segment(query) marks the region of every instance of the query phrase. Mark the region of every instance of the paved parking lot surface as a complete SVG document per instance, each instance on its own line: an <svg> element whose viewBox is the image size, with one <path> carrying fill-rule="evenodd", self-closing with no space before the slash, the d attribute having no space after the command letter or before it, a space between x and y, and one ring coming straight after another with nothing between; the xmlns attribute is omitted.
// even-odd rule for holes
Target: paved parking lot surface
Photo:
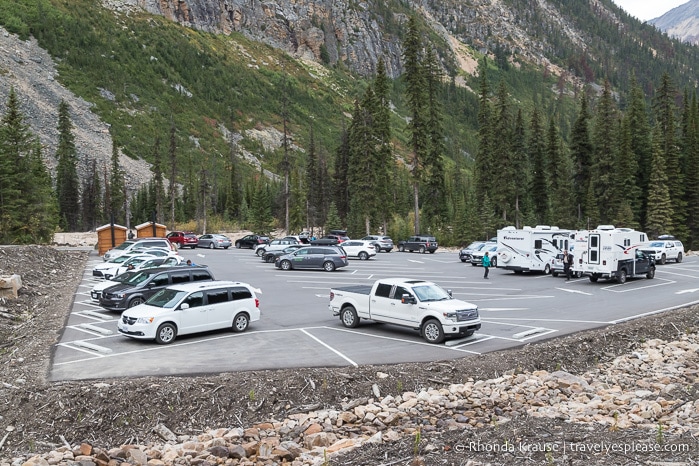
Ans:
<svg viewBox="0 0 699 466"><path fill-rule="evenodd" d="M90 289L102 279L92 278L92 267L103 259L92 255L77 292L66 327L54 352L50 374L51 380L65 380L156 375L185 375L296 367L333 367L447 360L515 347L531 342L607 325L699 302L699 257L687 257L683 263L658 266L655 279L633 279L622 285L612 282L591 283L586 277L565 282L565 278L534 274L516 274L499 269L491 269L490 280L483 280L481 268L461 263L456 252L438 252L434 254L402 253L382 253L370 261L351 260L349 267L330 273L322 271L283 271L263 262L249 249L184 250L179 253L199 264L207 264L217 279L236 280L250 283L260 291L262 318L241 335L226 330L177 338L173 344L162 346L149 341L134 340L117 334L116 326L119 314L106 311L90 300ZM452 291L455 297L478 304L483 328L468 339L448 340L442 345L427 344L416 331L390 325L365 322L355 329L347 329L328 311L329 289L335 286L373 283L377 278L404 277L431 280Z"/></svg>

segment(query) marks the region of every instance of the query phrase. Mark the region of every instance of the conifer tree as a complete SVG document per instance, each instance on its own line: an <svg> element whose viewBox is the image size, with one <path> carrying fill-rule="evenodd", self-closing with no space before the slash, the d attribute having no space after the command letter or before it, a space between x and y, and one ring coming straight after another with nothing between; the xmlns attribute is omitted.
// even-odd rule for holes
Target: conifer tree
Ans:
<svg viewBox="0 0 699 466"><path fill-rule="evenodd" d="M107 188L109 200L106 207L109 214L116 224L125 224L127 220L126 217L126 196L124 175L119 162L119 148L114 140L111 159L111 169Z"/></svg>
<svg viewBox="0 0 699 466"><path fill-rule="evenodd" d="M160 137L156 137L154 142L153 151L152 180L154 199L154 207L156 214L156 221L159 223L163 223L165 218L165 192L163 175L162 158L160 147Z"/></svg>
<svg viewBox="0 0 699 466"><path fill-rule="evenodd" d="M336 213L340 219L345 219L349 211L349 195L348 176L350 152L349 131L345 126L343 121L340 143L335 153L334 189L334 196Z"/></svg>
<svg viewBox="0 0 699 466"><path fill-rule="evenodd" d="M594 193L598 200L600 218L602 223L609 223L615 213L607 207L617 205L618 186L614 177L614 162L617 155L617 116L616 109L611 92L611 85L608 80L605 80L603 92L598 105L595 120L593 144L594 148L594 162L592 167L591 182L594 189Z"/></svg>
<svg viewBox="0 0 699 466"><path fill-rule="evenodd" d="M490 103L490 90L487 77L487 59L483 58L479 65L480 82L479 97L478 120L478 149L476 153L474 167L476 194L478 201L481 202L491 186L490 179L493 173L493 135L492 122L493 110Z"/></svg>
<svg viewBox="0 0 699 466"><path fill-rule="evenodd" d="M22 194L22 190L27 186L28 170L27 161L33 149L29 127L24 121L24 117L20 110L15 90L11 87L6 106L6 112L0 122L0 244L11 244L22 241L22 231L24 227L27 201Z"/></svg>
<svg viewBox="0 0 699 466"><path fill-rule="evenodd" d="M77 172L77 152L74 140L73 127L70 117L68 105L65 100L61 100L58 111L58 145L55 157L58 159L56 179L56 193L58 201L60 225L64 231L77 231L81 223L79 202L80 198L79 183Z"/></svg>
<svg viewBox="0 0 699 466"><path fill-rule="evenodd" d="M327 216L333 189L331 178L329 174L328 161L328 157L322 149L318 154L317 173L316 178L318 181L318 195L319 201L317 214L317 223L311 226L312 229L319 225L324 225Z"/></svg>
<svg viewBox="0 0 699 466"><path fill-rule="evenodd" d="M653 151L652 155L651 172L649 183L647 209L646 233L652 237L672 231L674 226L672 222L673 216L673 210L668 183L668 178L665 170L667 165L664 158L662 126L655 126L653 132L652 147Z"/></svg>
<svg viewBox="0 0 699 466"><path fill-rule="evenodd" d="M625 118L620 123L618 133L618 155L615 162L615 182L624 187L618 194L615 205L612 206L614 210L612 221L616 225L632 228L638 228L640 224L633 215L640 210L640 202L641 192L636 185L637 165L637 161L632 151L630 121Z"/></svg>
<svg viewBox="0 0 699 466"><path fill-rule="evenodd" d="M408 127L410 134L410 170L412 177L414 221L414 234L420 234L420 200L419 193L420 185L425 176L425 163L424 159L429 148L428 115L425 72L422 62L423 44L416 16L412 15L409 20L407 34L403 45L404 65L404 77L406 84L406 96L410 117Z"/></svg>
<svg viewBox="0 0 699 466"><path fill-rule="evenodd" d="M305 224L307 228L317 225L317 220L322 201L320 187L321 181L317 178L319 173L313 126L312 124L309 131L309 138L307 162L305 169L305 183L306 189L305 204L305 216L306 220Z"/></svg>
<svg viewBox="0 0 699 466"><path fill-rule="evenodd" d="M445 178L443 157L445 153L443 119L439 93L442 80L442 75L433 48L428 48L425 57L423 66L427 88L427 114L428 148L424 156L425 174L425 189L422 199L423 210L426 218L435 223L441 223L446 220L446 209Z"/></svg>
<svg viewBox="0 0 699 466"><path fill-rule="evenodd" d="M497 213L503 223L509 223L508 213L510 214L515 196L515 184L514 164L512 158L513 153L511 144L513 127L512 115L510 110L509 97L504 81L501 80L498 86L494 107L492 122L492 133L497 139L497 144L492 144L492 167L488 174L480 181L492 185L497 178L497 188L493 187L488 190L489 196L496 208Z"/></svg>
<svg viewBox="0 0 699 466"><path fill-rule="evenodd" d="M343 223L339 215L338 209L336 207L334 202L331 202L329 206L327 217L324 226L325 231L328 231L332 229L339 229Z"/></svg>
<svg viewBox="0 0 699 466"><path fill-rule="evenodd" d="M100 179L97 167L96 159L93 159L90 165L89 172L83 184L81 202L81 208L82 226L83 230L93 230L98 227L100 222L104 219L101 218L101 205L100 201L101 193L101 188Z"/></svg>
<svg viewBox="0 0 699 466"><path fill-rule="evenodd" d="M635 155L637 171L635 184L642 193L646 193L648 189L652 153L651 142L651 130L645 96L634 75L632 78L629 105L625 117L628 121L628 125L631 133L631 152ZM645 222L646 203L647 199L645 195L640 195L640 202L634 206L637 210L635 213L635 217L642 226Z"/></svg>
<svg viewBox="0 0 699 466"><path fill-rule="evenodd" d="M366 91L361 104L356 100L351 124L349 128L350 155L348 167L348 172L350 207L350 212L348 224L352 232L358 234L370 234L371 218L378 214L378 206L373 191L375 184L375 169L377 158L377 152L373 115L371 110L374 106L374 94L370 86Z"/></svg>
<svg viewBox="0 0 699 466"><path fill-rule="evenodd" d="M531 210L531 198L529 195L529 187L530 181L529 177L531 170L526 148L526 131L522 111L518 108L512 139L512 157L511 157L513 185L514 203L513 217L516 228L520 228L523 224L524 215Z"/></svg>
<svg viewBox="0 0 699 466"><path fill-rule="evenodd" d="M593 161L593 147L590 139L589 124L590 116L588 110L587 96L584 89L580 96L580 105L577 117L572 129L570 146L573 163L573 177L574 199L577 217L577 223L582 227L583 217L583 213L589 210L586 204L587 192L590 184L591 168Z"/></svg>
<svg viewBox="0 0 699 466"><path fill-rule="evenodd" d="M57 215L58 209L50 175L43 161L40 142L38 138L33 144L34 148L29 155L28 166L29 171L26 185L21 189L27 202L24 214L26 219L22 236L24 242L42 244L52 241L55 228L58 222Z"/></svg>
<svg viewBox="0 0 699 466"><path fill-rule="evenodd" d="M684 146L686 166L685 173L685 197L687 208L687 226L689 233L685 246L688 249L696 249L699 244L699 107L696 92L692 92L691 102L686 102L685 105L688 109L687 121L684 131Z"/></svg>
<svg viewBox="0 0 699 466"><path fill-rule="evenodd" d="M545 136L544 131L537 108L535 106L531 119L531 129L528 147L530 165L532 169L530 190L532 199L534 200L533 216L537 224L545 223L547 216L549 205L548 172L548 167L545 157Z"/></svg>
<svg viewBox="0 0 699 466"><path fill-rule="evenodd" d="M562 146L562 142L559 137L557 128L553 116L549 120L547 136L547 145L546 150L547 158L551 167L550 190L552 194L551 199L551 209L549 217L552 223L558 224L563 227L568 228L572 227L575 223L574 206L573 202L574 198L574 189L572 181L572 164L567 152Z"/></svg>
<svg viewBox="0 0 699 466"><path fill-rule="evenodd" d="M176 128L173 120L171 119L169 138L168 159L169 157L170 171L168 193L170 204L169 208L170 212L169 226L171 230L175 230L176 212L176 206L178 195L176 180L177 176L177 162L176 151L177 147L176 140Z"/></svg>
<svg viewBox="0 0 699 466"><path fill-rule="evenodd" d="M377 72L373 84L376 106L374 113L374 132L378 142L377 157L375 196L378 204L382 206L379 213L379 220L382 225L382 231L387 232L389 214L394 211L392 190L395 165L392 144L392 134L390 120L391 111L389 97L389 81L386 71L384 59L380 57L377 66Z"/></svg>

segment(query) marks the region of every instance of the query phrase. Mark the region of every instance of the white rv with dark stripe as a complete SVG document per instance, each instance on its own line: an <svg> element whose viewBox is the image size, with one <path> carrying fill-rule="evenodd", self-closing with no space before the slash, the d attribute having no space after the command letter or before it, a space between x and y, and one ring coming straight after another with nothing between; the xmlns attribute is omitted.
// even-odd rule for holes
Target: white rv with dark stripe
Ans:
<svg viewBox="0 0 699 466"><path fill-rule="evenodd" d="M551 272L551 265L556 256L572 244L572 230L560 229L555 226L540 225L533 227L524 226L521 230L511 226L498 230L497 235L498 246L497 251L497 267L512 270L517 273L528 271L539 271L547 274Z"/></svg>

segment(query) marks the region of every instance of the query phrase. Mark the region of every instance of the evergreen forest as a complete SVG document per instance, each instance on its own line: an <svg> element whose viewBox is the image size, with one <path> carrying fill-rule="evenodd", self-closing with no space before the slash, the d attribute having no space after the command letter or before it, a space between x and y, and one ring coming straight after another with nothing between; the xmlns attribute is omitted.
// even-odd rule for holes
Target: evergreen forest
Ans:
<svg viewBox="0 0 699 466"><path fill-rule="evenodd" d="M191 30L150 15L121 16L87 1L21 0L0 5L0 23L10 32L34 38L58 60L61 83L94 105L94 111L112 127L112 160L106 170L97 160L78 158L69 108L63 101L56 110L59 141L55 154L43 154L38 136L31 133L11 91L0 126L0 243L48 243L54 231L87 231L109 222L133 225L154 219L172 228L209 232L245 229L261 232L345 229L352 238L382 231L397 240L418 233L435 235L442 244L455 246L492 237L502 226L551 225L581 230L603 224L640 229L651 236L674 234L690 249L699 246L699 106L694 75L697 48L679 44L626 18L657 47L672 47L675 67L646 56L627 42L628 66L608 60L585 61L563 38L553 39L560 62L585 79L564 79L521 60L501 48L487 54L472 50L479 67L474 75L458 74L446 57L442 43L427 33L423 19L413 14L400 28L403 74L392 80L380 59L373 76L359 77L340 64L327 67L324 76L275 49L234 34L225 37ZM149 183L129 192L118 154L147 159L153 167ZM270 150L251 138L237 137L249 129L273 127L282 135L278 147ZM590 45L604 51L609 30L589 31L598 41ZM56 157L57 172L49 174L42 159ZM254 153L262 163L257 167L243 160L242 153ZM522 2L509 0L505 3L528 12ZM590 12L581 7L576 20L583 21ZM267 66L250 66L249 55ZM106 88L114 98L103 98Z"/></svg>

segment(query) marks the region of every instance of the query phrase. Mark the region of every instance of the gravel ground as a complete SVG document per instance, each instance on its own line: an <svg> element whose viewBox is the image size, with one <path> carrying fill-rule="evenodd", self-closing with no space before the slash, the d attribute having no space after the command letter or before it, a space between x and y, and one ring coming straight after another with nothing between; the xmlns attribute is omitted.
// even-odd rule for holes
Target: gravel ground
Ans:
<svg viewBox="0 0 699 466"><path fill-rule="evenodd" d="M49 383L46 379L53 349L65 325L74 293L83 275L87 252L58 250L52 247L29 246L25 247L0 247L0 275L21 274L23 285L17 300L2 299L0 307L0 464L17 462L67 443L74 445L86 442L104 449L124 444L162 441L152 431L157 424L163 424L176 433L193 435L217 427L246 427L307 409L339 409L340 403L371 396L375 384L383 395L441 387L454 383L498 377L509 371L563 370L576 375L635 350L640 342L658 338L670 341L698 330L697 307L680 309L626 323L528 345L517 349L439 363L241 372L195 377L112 379ZM368 445L329 458L325 464L354 465L578 464L698 464L699 442L690 434L673 435L661 429L613 429L601 424L575 424L562 419L539 419L520 415L503 424L494 423L466 430L450 430L433 419L418 420L423 424L419 435L405 435L397 441ZM698 400L699 382L695 377L673 395L685 401ZM562 448L574 444L587 444L592 448L582 451ZM621 445L617 451L594 451L611 445Z"/></svg>

